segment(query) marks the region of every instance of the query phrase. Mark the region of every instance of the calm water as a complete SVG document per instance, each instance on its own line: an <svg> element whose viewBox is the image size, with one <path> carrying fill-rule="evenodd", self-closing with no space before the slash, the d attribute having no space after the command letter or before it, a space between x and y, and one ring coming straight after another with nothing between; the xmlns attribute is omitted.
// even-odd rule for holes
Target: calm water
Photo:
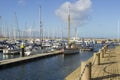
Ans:
<svg viewBox="0 0 120 80"><path fill-rule="evenodd" d="M62 54L60 55L54 56L47 58L42 59L32 62L25 64L24 64L10 68L5 69L1 70L0 71L0 80L64 80L65 76L66 76L74 70L80 65L80 62L88 59L93 55L93 52L83 52L85 53L81 53L73 55L66 55Z"/></svg>
<svg viewBox="0 0 120 80"><path fill-rule="evenodd" d="M0 60L3 60L15 58L19 57L19 55L14 56L12 55L3 55L2 51L1 53L0 51Z"/></svg>

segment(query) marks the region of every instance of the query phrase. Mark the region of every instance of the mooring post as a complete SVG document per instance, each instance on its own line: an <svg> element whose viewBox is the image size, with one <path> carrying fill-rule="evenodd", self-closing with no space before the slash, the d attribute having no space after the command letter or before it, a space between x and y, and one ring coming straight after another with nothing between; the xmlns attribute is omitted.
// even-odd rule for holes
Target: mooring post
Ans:
<svg viewBox="0 0 120 80"><path fill-rule="evenodd" d="M108 47L108 45L105 46L105 51L107 51Z"/></svg>
<svg viewBox="0 0 120 80"><path fill-rule="evenodd" d="M102 55L102 49L99 49L98 53L100 53L100 59Z"/></svg>
<svg viewBox="0 0 120 80"><path fill-rule="evenodd" d="M92 74L91 69L91 62L84 61L82 62L81 63L81 69L82 73L81 71L82 77L81 75L81 80L91 80L91 72Z"/></svg>
<svg viewBox="0 0 120 80"><path fill-rule="evenodd" d="M100 53L97 53L97 57L98 59L97 60L99 66L100 64Z"/></svg>
<svg viewBox="0 0 120 80"><path fill-rule="evenodd" d="M101 48L103 49L104 54L106 54L105 47Z"/></svg>
<svg viewBox="0 0 120 80"><path fill-rule="evenodd" d="M104 51L105 50L101 49L101 55L102 53L101 57L104 58Z"/></svg>
<svg viewBox="0 0 120 80"><path fill-rule="evenodd" d="M100 53L94 53L94 55L96 58L95 64L100 65Z"/></svg>
<svg viewBox="0 0 120 80"><path fill-rule="evenodd" d="M108 47L104 46L104 52L106 55L107 48Z"/></svg>

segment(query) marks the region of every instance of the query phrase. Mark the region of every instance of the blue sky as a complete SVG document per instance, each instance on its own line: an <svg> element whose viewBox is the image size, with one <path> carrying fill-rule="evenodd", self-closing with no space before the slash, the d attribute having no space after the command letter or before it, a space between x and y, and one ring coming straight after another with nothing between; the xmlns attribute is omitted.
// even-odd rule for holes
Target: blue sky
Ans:
<svg viewBox="0 0 120 80"><path fill-rule="evenodd" d="M0 0L0 16L2 16L2 26L3 28L6 22L10 30L14 25L14 12L16 12L17 17L18 21L18 25L21 31L25 30L25 25L27 22L27 29L30 29L34 22L34 28L32 29L38 31L39 29L39 5L43 6L42 7L42 21L45 33L49 31L50 36L51 35L55 34L55 36L60 36L62 29L65 37L66 35L67 37L67 23L63 18L67 18L67 16L61 13L65 8L60 6L64 5L64 7L67 3L70 4L71 8L71 14L72 19L75 21L78 21L76 24L74 23L72 23L71 28L71 36L73 36L74 32L74 26L77 24L77 28L77 30L80 38L81 37L88 37L107 38L117 38L117 23L119 18L120 20L120 9L119 11L120 5L120 0L4 0ZM82 8L85 10L80 9L78 12L75 6L80 1L81 1L79 6L78 4L77 6ZM75 19L77 19L76 17L72 17L73 16L75 16L76 14L79 20L75 20ZM77 14L75 12L75 15L72 13L76 11L77 11ZM58 11L57 10L62 11L60 12L56 12ZM82 22L81 24L78 24L79 23ZM62 18L61 18L61 16L64 17ZM85 1L87 2L84 2Z"/></svg>

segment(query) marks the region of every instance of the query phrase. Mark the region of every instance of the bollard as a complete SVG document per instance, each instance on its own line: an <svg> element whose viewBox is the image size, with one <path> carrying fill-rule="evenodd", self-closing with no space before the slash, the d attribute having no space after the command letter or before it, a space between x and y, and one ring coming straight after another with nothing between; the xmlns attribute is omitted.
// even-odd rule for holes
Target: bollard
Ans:
<svg viewBox="0 0 120 80"><path fill-rule="evenodd" d="M102 48L101 50L100 48L98 53L100 53L100 58L103 58Z"/></svg>
<svg viewBox="0 0 120 80"><path fill-rule="evenodd" d="M108 46L106 45L104 46L105 52L105 54L108 48Z"/></svg>
<svg viewBox="0 0 120 80"><path fill-rule="evenodd" d="M102 48L105 55L106 52L105 47Z"/></svg>
<svg viewBox="0 0 120 80"><path fill-rule="evenodd" d="M100 64L100 53L97 53L97 57L98 59L97 60L99 66Z"/></svg>
<svg viewBox="0 0 120 80"><path fill-rule="evenodd" d="M106 46L104 46L105 52L106 54Z"/></svg>
<svg viewBox="0 0 120 80"><path fill-rule="evenodd" d="M108 49L108 45L105 46L105 51L109 50Z"/></svg>
<svg viewBox="0 0 120 80"><path fill-rule="evenodd" d="M96 64L99 65L100 65L100 53L94 53L94 55L97 59L96 60Z"/></svg>
<svg viewBox="0 0 120 80"><path fill-rule="evenodd" d="M101 55L102 53L101 57L104 58L104 51L105 50L101 49Z"/></svg>
<svg viewBox="0 0 120 80"><path fill-rule="evenodd" d="M91 80L91 73L93 73L91 72L91 62L87 62L87 61L81 62L81 70L82 71L81 74L82 74L81 80ZM83 73L83 70L84 70L84 73ZM88 64L86 65L86 64ZM87 66L85 67L85 66Z"/></svg>
<svg viewBox="0 0 120 80"><path fill-rule="evenodd" d="M100 48L98 52L101 53L101 49Z"/></svg>

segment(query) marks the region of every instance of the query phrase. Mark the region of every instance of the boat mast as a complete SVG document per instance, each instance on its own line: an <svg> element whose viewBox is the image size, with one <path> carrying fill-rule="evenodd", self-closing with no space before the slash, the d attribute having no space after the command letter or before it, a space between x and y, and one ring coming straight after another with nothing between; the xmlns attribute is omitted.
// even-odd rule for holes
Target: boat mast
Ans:
<svg viewBox="0 0 120 80"><path fill-rule="evenodd" d="M77 37L77 26L75 26L75 31L74 38L76 41Z"/></svg>
<svg viewBox="0 0 120 80"><path fill-rule="evenodd" d="M14 16L15 23L13 24L15 24L14 29L14 39L15 41L18 35L18 40L20 36L20 32L18 27L18 23L16 13L15 11Z"/></svg>
<svg viewBox="0 0 120 80"><path fill-rule="evenodd" d="M70 4L68 7L68 48L70 48Z"/></svg>
<svg viewBox="0 0 120 80"><path fill-rule="evenodd" d="M63 40L63 26L61 29L61 40Z"/></svg>
<svg viewBox="0 0 120 80"><path fill-rule="evenodd" d="M34 39L35 38L34 33L34 31L32 31L32 38ZM33 21L32 29L35 28L35 22Z"/></svg>
<svg viewBox="0 0 120 80"><path fill-rule="evenodd" d="M24 30L25 28L24 33L26 35L24 35L27 40L28 37L28 33L27 29L28 31L27 25L28 27L27 22L25 22L25 25Z"/></svg>
<svg viewBox="0 0 120 80"><path fill-rule="evenodd" d="M5 33L4 34L6 40L7 38L7 22L5 20L4 29Z"/></svg>
<svg viewBox="0 0 120 80"><path fill-rule="evenodd" d="M118 21L118 42L120 42L119 38L120 36L120 31L119 28L120 30L119 23L119 19Z"/></svg>
<svg viewBox="0 0 120 80"><path fill-rule="evenodd" d="M0 16L0 37L2 37L2 16Z"/></svg>
<svg viewBox="0 0 120 80"><path fill-rule="evenodd" d="M42 25L41 16L42 15L41 12L41 5L39 8L39 12L40 24L40 44L42 44L43 36L43 29Z"/></svg>

